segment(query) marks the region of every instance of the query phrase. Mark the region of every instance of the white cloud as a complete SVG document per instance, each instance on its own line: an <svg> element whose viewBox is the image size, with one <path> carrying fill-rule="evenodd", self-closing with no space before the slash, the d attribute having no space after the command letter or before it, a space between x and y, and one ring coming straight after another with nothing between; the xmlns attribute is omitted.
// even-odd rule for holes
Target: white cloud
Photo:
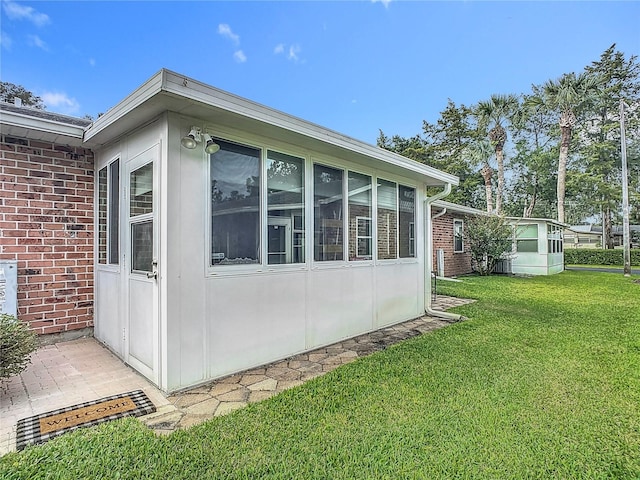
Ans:
<svg viewBox="0 0 640 480"><path fill-rule="evenodd" d="M236 50L238 51L234 52L234 59L239 63L243 63L247 61L247 60L246 56L242 50Z"/></svg>
<svg viewBox="0 0 640 480"><path fill-rule="evenodd" d="M298 53L299 54L301 50L301 48L299 45L295 44L296 45L291 45L289 48L289 52L287 58L290 60L296 61L296 63L299 59Z"/></svg>
<svg viewBox="0 0 640 480"><path fill-rule="evenodd" d="M42 99L44 104L53 111L64 114L78 114L80 107L80 105L76 99L69 97L66 93L52 92L46 92L39 95Z"/></svg>
<svg viewBox="0 0 640 480"><path fill-rule="evenodd" d="M41 27L51 22L48 15L38 12L33 7L24 6L10 0L4 0L2 3L2 7L9 19L14 20L26 20L32 22L35 26Z"/></svg>
<svg viewBox="0 0 640 480"><path fill-rule="evenodd" d="M234 42L234 44L238 45L240 41L240 37L236 34L235 35L228 24L219 24L218 27L218 33Z"/></svg>
<svg viewBox="0 0 640 480"><path fill-rule="evenodd" d="M389 8L388 7L392 0L371 0L373 4L374 3L381 3L383 4L385 8Z"/></svg>
<svg viewBox="0 0 640 480"><path fill-rule="evenodd" d="M47 45L39 36L35 35L28 35L28 41L29 45L34 46L41 49L45 51L49 50Z"/></svg>
<svg viewBox="0 0 640 480"><path fill-rule="evenodd" d="M13 42L11 37L4 32L0 32L0 47L10 50Z"/></svg>
<svg viewBox="0 0 640 480"><path fill-rule="evenodd" d="M93 58L89 58L89 64L92 68L93 67L96 65L96 60Z"/></svg>
<svg viewBox="0 0 640 480"><path fill-rule="evenodd" d="M288 47L285 44L281 43L274 48L274 54L278 55L281 54L285 54L287 59L296 62L300 61L299 54L301 51L301 47L297 44L293 44Z"/></svg>

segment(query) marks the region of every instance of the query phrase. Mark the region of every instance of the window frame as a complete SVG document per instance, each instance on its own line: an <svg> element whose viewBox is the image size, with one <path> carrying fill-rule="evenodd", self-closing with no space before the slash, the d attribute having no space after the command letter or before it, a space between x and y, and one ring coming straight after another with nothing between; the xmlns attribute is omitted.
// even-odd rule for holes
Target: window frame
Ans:
<svg viewBox="0 0 640 480"><path fill-rule="evenodd" d="M296 268L305 267L308 262L308 255L307 246L309 242L308 237L308 228L311 221L308 215L307 209L309 190L307 177L309 168L308 163L308 158L304 155L290 152L280 148L264 145L263 148L263 161L261 173L263 180L260 185L264 187L264 200L261 195L261 203L264 202L264 210L266 214L265 230L263 232L265 240L261 246L264 250L263 255L264 261L259 264L269 268L284 268L292 266ZM290 240L292 261L285 263L269 263L269 242L268 231L270 224L270 218L280 218L279 216L271 217L269 214L269 189L268 174L269 152L292 158L301 161L302 171L301 179L302 183L302 228L296 228L296 217L301 216L295 213L288 217L281 217L282 218L291 218L291 236ZM303 261L297 262L293 260L296 256L296 249L301 250L302 252ZM299 234L302 234L302 241L301 246L297 244L296 239L299 238ZM264 218L260 218L264 223Z"/></svg>
<svg viewBox="0 0 640 480"><path fill-rule="evenodd" d="M213 257L213 236L212 232L213 224L212 192L211 188L212 180L211 154L202 153L207 165L207 173L204 177L206 201L206 226L205 253L207 275L252 273L268 266L273 267L278 265L269 265L265 259L268 251L268 247L265 241L267 233L266 206L266 184L266 154L267 146L258 142L226 134L216 130L216 135L211 134L214 141L219 141L258 151L258 170L259 176L258 189L258 252L259 258L257 262L241 264L231 264L221 265L212 263Z"/></svg>
<svg viewBox="0 0 640 480"><path fill-rule="evenodd" d="M540 254L539 237L539 227L537 223L526 223L524 224L515 225L514 229L515 245L515 249L516 253L521 254ZM536 233L535 237L528 236L526 237L521 237L518 229L521 228L523 229L527 227L536 227ZM519 248L520 242L533 242L535 239L536 245L536 249L532 251L521 251Z"/></svg>
<svg viewBox="0 0 640 480"><path fill-rule="evenodd" d="M454 253L465 253L464 244L464 220L459 218L453 218L453 249ZM460 249L457 249L458 238L460 245ZM459 234L457 229L457 225L460 225L459 230Z"/></svg>
<svg viewBox="0 0 640 480"><path fill-rule="evenodd" d="M122 191L120 179L122 166L121 155L119 154L109 160L100 168L96 172L96 202L95 209L97 222L96 226L95 251L95 263L99 268L120 269L121 241L120 222L122 214ZM104 225L105 227L104 262L101 261L101 250L100 238L101 220L100 215L101 189L100 172L106 171L105 198L105 210Z"/></svg>

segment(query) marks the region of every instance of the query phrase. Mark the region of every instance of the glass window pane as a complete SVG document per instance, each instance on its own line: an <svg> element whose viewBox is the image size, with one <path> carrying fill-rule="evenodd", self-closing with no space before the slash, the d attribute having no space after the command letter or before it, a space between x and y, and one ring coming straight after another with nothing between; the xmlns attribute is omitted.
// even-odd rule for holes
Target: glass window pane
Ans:
<svg viewBox="0 0 640 480"><path fill-rule="evenodd" d="M211 226L212 239L211 252L211 265L240 264L254 264L260 262L260 150L215 139L220 146L220 150L210 156L212 217Z"/></svg>
<svg viewBox="0 0 640 480"><path fill-rule="evenodd" d="M365 175L353 172L348 172L348 186L349 196L348 200L349 214L349 260L370 260L372 255L371 215L372 207L372 181L370 176Z"/></svg>
<svg viewBox="0 0 640 480"><path fill-rule="evenodd" d="M538 252L538 240L536 239L534 240L517 240L516 245L517 243L517 252L526 253L534 253Z"/></svg>
<svg viewBox="0 0 640 480"><path fill-rule="evenodd" d="M110 164L109 169L110 182L109 193L109 264L119 264L119 199L119 160L116 160Z"/></svg>
<svg viewBox="0 0 640 480"><path fill-rule="evenodd" d="M149 163L130 173L130 207L129 216L133 217L146 214L153 212L153 164Z"/></svg>
<svg viewBox="0 0 640 480"><path fill-rule="evenodd" d="M463 252L463 220L454 220L454 252Z"/></svg>
<svg viewBox="0 0 640 480"><path fill-rule="evenodd" d="M131 239L132 271L145 272L152 272L153 250L153 222L149 220L144 222L134 223L131 226Z"/></svg>
<svg viewBox="0 0 640 480"><path fill-rule="evenodd" d="M343 260L343 240L344 236L343 213L343 171L320 165L314 165L314 260L319 261L332 261Z"/></svg>
<svg viewBox="0 0 640 480"><path fill-rule="evenodd" d="M103 167L98 174L98 253L98 263L102 264L106 264L107 260L107 173L108 175L107 167Z"/></svg>
<svg viewBox="0 0 640 480"><path fill-rule="evenodd" d="M415 256L415 241L413 227L415 220L415 188L399 185L399 254L400 258L409 258Z"/></svg>
<svg viewBox="0 0 640 480"><path fill-rule="evenodd" d="M538 237L538 228L537 224L530 224L526 225L520 225L516 226L516 238L528 238L532 239Z"/></svg>
<svg viewBox="0 0 640 480"><path fill-rule="evenodd" d="M377 206L377 224L378 228L377 233L378 259L393 259L397 258L397 188L395 183L380 179L378 179L377 192L378 197Z"/></svg>
<svg viewBox="0 0 640 480"><path fill-rule="evenodd" d="M305 218L304 197L304 160L299 158L272 151L267 151L267 205L269 221L268 256L268 263L301 263L305 262L304 253ZM279 245L280 251L271 249Z"/></svg>

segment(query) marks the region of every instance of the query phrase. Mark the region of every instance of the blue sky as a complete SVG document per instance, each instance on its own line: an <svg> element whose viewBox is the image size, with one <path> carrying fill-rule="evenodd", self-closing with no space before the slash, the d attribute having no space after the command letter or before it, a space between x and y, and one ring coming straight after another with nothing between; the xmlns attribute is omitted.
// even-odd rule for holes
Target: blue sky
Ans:
<svg viewBox="0 0 640 480"><path fill-rule="evenodd" d="M469 105L498 93L529 93L531 85L585 68L613 43L627 56L640 54L640 2L515 2L454 1L450 2L388 1L280 1L236 2L118 1L1 1L0 46L0 78L4 81L21 85L44 98L48 110L80 116L107 111L163 67L369 143L375 143L380 128L387 134L410 136L421 132L422 120L435 122L448 100Z"/></svg>

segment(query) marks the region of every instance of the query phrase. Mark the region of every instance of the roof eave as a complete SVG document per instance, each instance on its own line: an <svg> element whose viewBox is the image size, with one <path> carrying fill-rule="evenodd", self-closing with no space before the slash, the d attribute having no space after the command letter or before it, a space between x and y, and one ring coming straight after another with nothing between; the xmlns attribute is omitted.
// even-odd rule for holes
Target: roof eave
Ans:
<svg viewBox="0 0 640 480"><path fill-rule="evenodd" d="M103 144L126 132L115 128L109 135L106 131L118 121L138 110L139 122L149 121L163 111L172 110L188 116L198 114L201 118L206 110L219 115L231 115L237 118L249 119L273 130L282 130L341 149L379 160L397 168L419 175L429 184L436 185L447 184L458 185L459 181L458 177L414 161L394 153L352 138L331 130L213 87L168 70L162 69L126 98L95 121L85 134L85 141Z"/></svg>
<svg viewBox="0 0 640 480"><path fill-rule="evenodd" d="M3 132L5 135L26 138L40 141L72 145L75 146L82 146L83 140L84 128L81 126L44 118L37 117L3 109L0 112L0 122L3 126Z"/></svg>

